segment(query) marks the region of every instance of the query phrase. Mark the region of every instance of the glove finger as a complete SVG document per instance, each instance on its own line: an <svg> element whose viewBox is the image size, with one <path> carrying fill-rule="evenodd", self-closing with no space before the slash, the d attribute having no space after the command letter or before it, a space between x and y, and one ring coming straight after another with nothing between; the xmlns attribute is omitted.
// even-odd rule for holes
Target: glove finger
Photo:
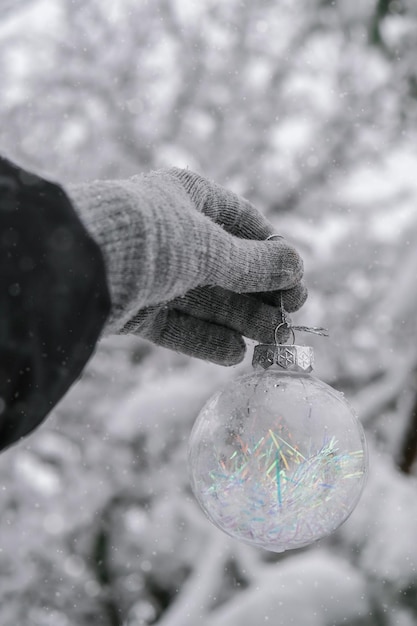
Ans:
<svg viewBox="0 0 417 626"><path fill-rule="evenodd" d="M243 293L289 289L295 287L300 283L303 273L303 261L293 246L284 240L257 241L241 239L230 235L218 227L209 242L210 248L205 269L204 284L219 286L237 293Z"/></svg>
<svg viewBox="0 0 417 626"><path fill-rule="evenodd" d="M240 334L223 326L201 320L190 316L182 312L165 308L161 309L155 314L156 307L151 307L151 315L147 318L147 310L140 312L136 318L139 322L135 327L131 324L129 330L126 326L124 332L131 332L151 341L157 345L194 357L213 362L217 364L229 366L239 363L244 357L246 346L244 341ZM146 320L144 329L143 320ZM153 323L148 323L151 318Z"/></svg>
<svg viewBox="0 0 417 626"><path fill-rule="evenodd" d="M308 291L303 281L291 289L269 292L262 292L254 295L263 302L272 306L279 307L283 306L284 310L289 313L297 311L301 308L307 299L308 295Z"/></svg>
<svg viewBox="0 0 417 626"><path fill-rule="evenodd" d="M191 171L177 168L170 168L169 173L179 179L193 200L198 210L220 225L228 232L238 237L246 239L264 240L274 232L272 224L247 200L217 184Z"/></svg>
<svg viewBox="0 0 417 626"><path fill-rule="evenodd" d="M158 306L152 306L139 310L131 319L127 321L123 328L119 332L122 334L135 334L151 341L153 341L153 337L160 333L165 325L169 311L167 306L156 305Z"/></svg>
<svg viewBox="0 0 417 626"><path fill-rule="evenodd" d="M216 324L232 330L248 338L265 343L274 343L274 332L282 321L280 308L271 306L254 297L243 294L238 294L216 287L195 289L189 292L183 297L175 299L170 305L173 309L190 315L203 321ZM288 329L285 325L279 332L277 339L281 343L285 342L289 335Z"/></svg>
<svg viewBox="0 0 417 626"><path fill-rule="evenodd" d="M249 201L234 194L217 185L213 184L210 201L207 202L203 212L212 219L223 226L227 232L241 238L246 239L264 240L275 232L272 225Z"/></svg>

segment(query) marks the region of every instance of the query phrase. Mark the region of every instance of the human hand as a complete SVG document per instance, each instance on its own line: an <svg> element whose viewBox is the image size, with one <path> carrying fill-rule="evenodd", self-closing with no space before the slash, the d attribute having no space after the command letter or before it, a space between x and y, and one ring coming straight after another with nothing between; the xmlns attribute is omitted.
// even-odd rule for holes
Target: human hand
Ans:
<svg viewBox="0 0 417 626"><path fill-rule="evenodd" d="M236 364L244 357L245 347L244 337L266 342L274 342L274 330L281 321L281 300L286 311L291 312L300 308L308 295L302 281L303 263L295 249L283 239L265 241L273 232L272 225L247 201L191 171L173 168L123 181L95 183L88 190L89 203L85 198L85 191L73 189L72 196L78 206L90 206L90 229L101 245L107 262L110 287L113 298L113 313L110 330L136 334L162 346L224 365ZM278 339L285 340L284 327Z"/></svg>

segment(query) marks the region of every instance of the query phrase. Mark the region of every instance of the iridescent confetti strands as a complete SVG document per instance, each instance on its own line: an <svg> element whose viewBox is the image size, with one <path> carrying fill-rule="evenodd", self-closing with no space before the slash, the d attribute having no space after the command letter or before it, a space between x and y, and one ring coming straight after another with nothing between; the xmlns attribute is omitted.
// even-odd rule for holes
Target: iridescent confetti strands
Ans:
<svg viewBox="0 0 417 626"><path fill-rule="evenodd" d="M190 437L189 462L193 492L209 519L222 530L235 538L275 552L302 547L336 530L354 510L364 487L367 470L366 444L363 429L354 411L342 394L305 371L304 360L302 370L296 368L305 350L302 346L266 346L259 347L255 365L260 368L237 379L233 385L224 389L210 399L200 413ZM292 363L291 368L280 365L285 356Z"/></svg>
<svg viewBox="0 0 417 626"><path fill-rule="evenodd" d="M291 441L290 433L284 435L282 426L270 430L256 442L243 441L239 435L235 436L235 449L229 458L217 454L217 468L210 472L211 483L206 492L206 498L214 497L221 506L221 520L215 520L225 529L237 529L241 538L250 540L258 533L279 544L281 536L286 542L289 535L296 538L303 525L302 537L309 535L313 537L327 533L331 511L327 503L332 502L331 509L339 512L345 508L344 496L339 498L337 484L341 481L361 478L364 472L363 451L359 450L348 453L341 452L336 437L325 438L317 451L306 456ZM245 509L237 509L230 495L237 490L243 490L245 495ZM314 448L311 441L305 449ZM303 516L297 515L298 509L303 511Z"/></svg>

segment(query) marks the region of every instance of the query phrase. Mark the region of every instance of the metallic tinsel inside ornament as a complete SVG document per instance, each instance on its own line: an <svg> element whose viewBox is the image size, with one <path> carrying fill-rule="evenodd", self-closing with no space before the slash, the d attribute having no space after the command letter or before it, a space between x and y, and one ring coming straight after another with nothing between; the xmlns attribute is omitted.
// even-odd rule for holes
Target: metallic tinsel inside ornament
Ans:
<svg viewBox="0 0 417 626"><path fill-rule="evenodd" d="M364 485L367 470L366 445L362 427L343 395L309 374L313 360L312 349L304 346L268 345L257 347L254 357L255 372L238 378L233 384L210 399L200 413L191 434L189 450L189 464L192 488L199 503L211 521L223 531L240 540L277 552L304 546L334 531L351 513L358 501Z"/></svg>

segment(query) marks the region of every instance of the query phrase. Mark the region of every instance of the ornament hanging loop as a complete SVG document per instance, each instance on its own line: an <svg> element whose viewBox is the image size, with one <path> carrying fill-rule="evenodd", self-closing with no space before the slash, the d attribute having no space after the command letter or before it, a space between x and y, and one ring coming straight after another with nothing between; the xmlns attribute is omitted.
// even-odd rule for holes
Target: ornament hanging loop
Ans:
<svg viewBox="0 0 417 626"><path fill-rule="evenodd" d="M313 327L293 325L290 317L284 307L283 298L283 293L281 290L280 295L280 304L281 322L275 327L274 334L274 344L260 344L255 347L252 363L254 368L268 369L271 365L276 365L283 369L298 372L308 373L313 369L314 359L313 347L296 345L295 338L295 331L300 331L312 333L324 336L328 336L328 330L321 327ZM284 344L279 342L279 334L283 329L287 329L292 341ZM266 238L267 240L278 239L285 239L281 235L273 234Z"/></svg>
<svg viewBox="0 0 417 626"><path fill-rule="evenodd" d="M283 304L283 295L281 291L280 298L280 305L282 321L278 325L275 329L274 336L275 344L279 346L278 335L278 331L284 326L286 326L290 332L292 337L292 342L291 346L295 344L295 331L307 332L323 336L329 336L328 329L321 327L312 327L301 325L292 325L291 319L289 315L286 311Z"/></svg>
<svg viewBox="0 0 417 626"><path fill-rule="evenodd" d="M308 332L310 333L328 337L329 336L328 329L321 327L311 327L300 325L293 325L289 320L288 314L284 312L285 320L277 325L274 332L274 337L275 345L281 345L278 339L278 334L280 329L286 326L291 335L292 340L290 345L295 345L295 331Z"/></svg>
<svg viewBox="0 0 417 626"><path fill-rule="evenodd" d="M295 345L295 336L294 327L292 327L289 323L288 325L288 321L283 321L276 327L274 333L274 337L275 345L280 345L280 343L278 339L278 334L280 330L284 327L287 327L291 335L292 341L291 340L291 345Z"/></svg>

